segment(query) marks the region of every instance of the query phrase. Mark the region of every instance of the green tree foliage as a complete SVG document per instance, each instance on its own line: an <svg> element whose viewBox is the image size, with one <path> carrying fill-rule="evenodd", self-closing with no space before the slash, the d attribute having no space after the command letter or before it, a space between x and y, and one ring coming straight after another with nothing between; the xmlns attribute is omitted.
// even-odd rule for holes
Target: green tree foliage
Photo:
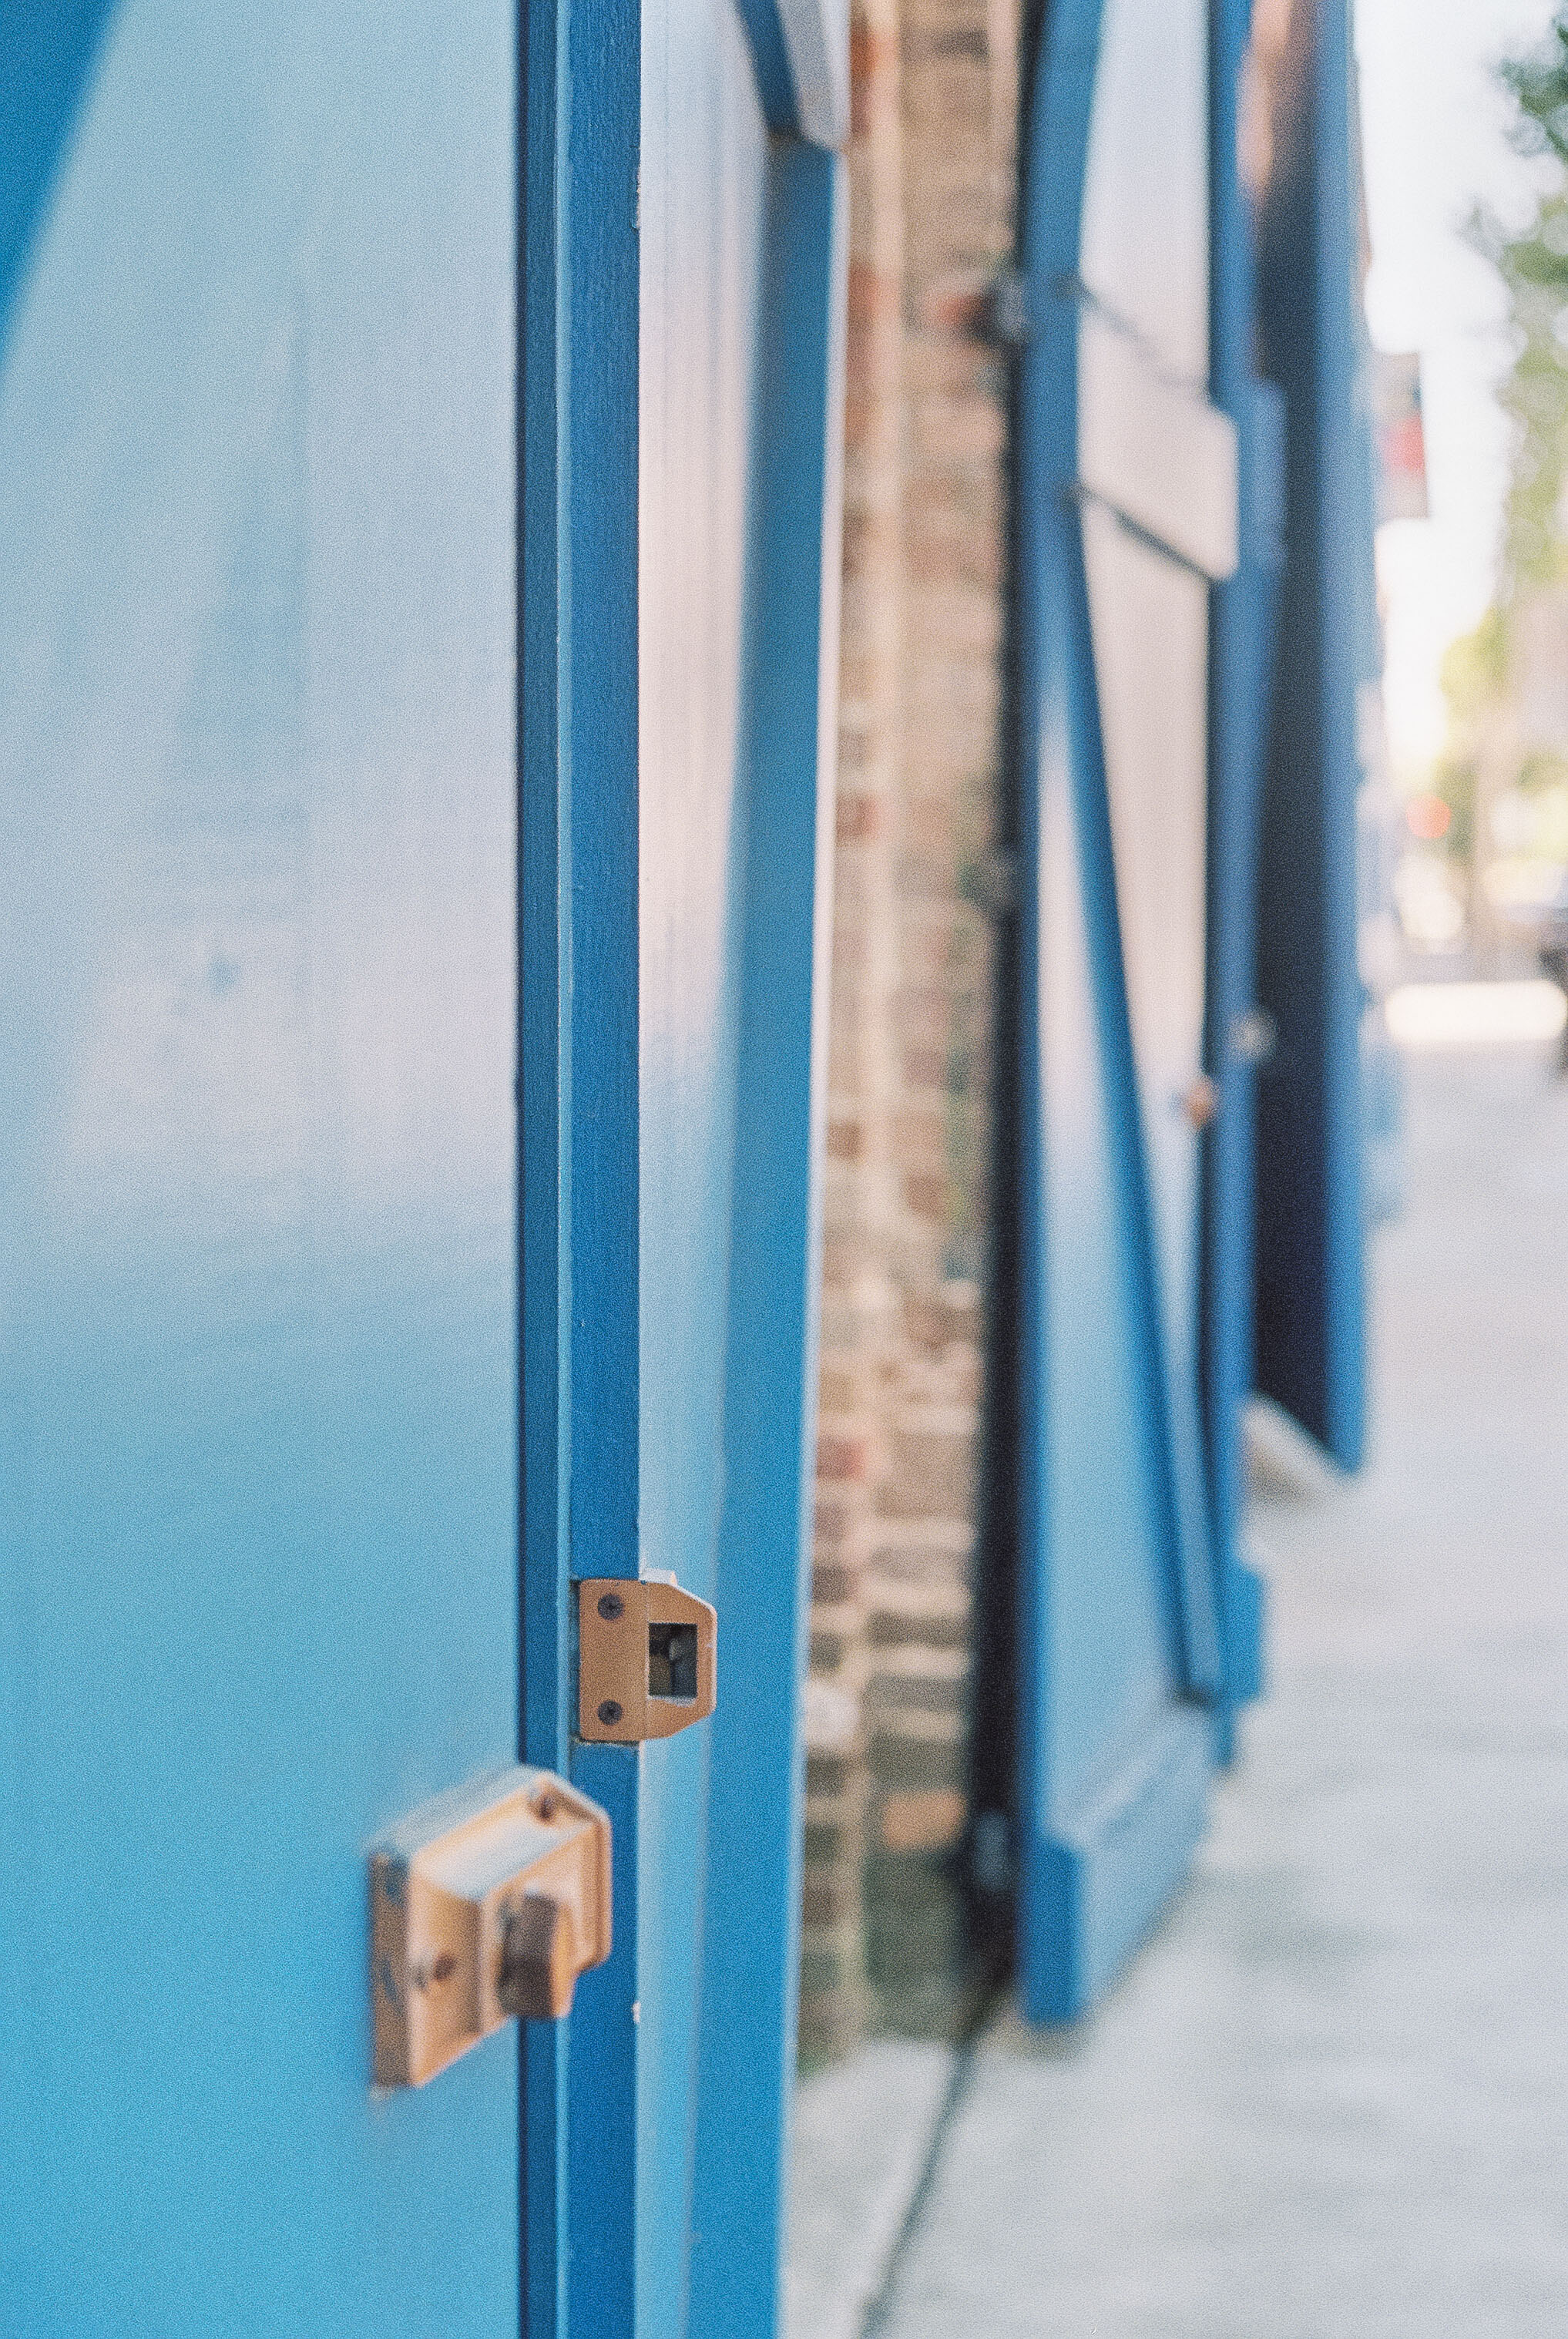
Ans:
<svg viewBox="0 0 1568 2339"><path fill-rule="evenodd" d="M1529 55L1504 63L1499 76L1514 102L1513 139L1520 153L1548 165L1534 215L1524 229L1512 232L1495 217L1479 213L1471 223L1473 241L1497 269L1506 290L1515 352L1498 395L1515 429L1496 601L1473 633L1452 645L1441 676L1449 711L1448 741L1435 783L1454 814L1448 848L1464 858L1473 851L1477 764L1491 712L1509 690L1512 616L1520 596L1568 577L1568 0L1563 0L1544 42Z"/></svg>
<svg viewBox="0 0 1568 2339"><path fill-rule="evenodd" d="M1497 267L1507 290L1516 352L1502 391L1502 402L1515 425L1514 461L1507 505L1501 595L1505 605L1522 589L1568 575L1568 515L1564 508L1565 471L1568 468L1568 4L1560 7L1544 44L1532 54L1503 64L1500 77L1514 101L1514 141L1520 153L1556 167L1531 222L1522 232L1508 234L1493 219L1477 221L1475 238Z"/></svg>
<svg viewBox="0 0 1568 2339"><path fill-rule="evenodd" d="M1440 676L1448 712L1447 740L1434 776L1435 790L1448 805L1453 821L1445 842L1448 854L1467 862L1474 850L1477 772L1487 719L1507 688L1508 637L1503 609L1494 602L1471 633L1456 639L1445 653Z"/></svg>

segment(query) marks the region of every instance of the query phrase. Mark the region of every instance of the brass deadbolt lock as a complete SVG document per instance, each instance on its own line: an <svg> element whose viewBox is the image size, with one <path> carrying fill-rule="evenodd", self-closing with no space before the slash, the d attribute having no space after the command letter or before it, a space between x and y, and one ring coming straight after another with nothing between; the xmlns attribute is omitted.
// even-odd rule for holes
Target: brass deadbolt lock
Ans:
<svg viewBox="0 0 1568 2339"><path fill-rule="evenodd" d="M563 1780L546 1771L518 1765L435 1799L410 1814L371 1853L371 1985L375 2084L385 2087L420 2085L509 2018L553 2019L570 2010L576 1976L607 1959L611 1945L611 1825L606 1811Z"/></svg>
<svg viewBox="0 0 1568 2339"><path fill-rule="evenodd" d="M715 1700L716 1615L713 1606L672 1584L655 1579L591 1579L577 1584L579 1677L578 1735L587 1741L630 1743L673 1734L713 1712Z"/></svg>

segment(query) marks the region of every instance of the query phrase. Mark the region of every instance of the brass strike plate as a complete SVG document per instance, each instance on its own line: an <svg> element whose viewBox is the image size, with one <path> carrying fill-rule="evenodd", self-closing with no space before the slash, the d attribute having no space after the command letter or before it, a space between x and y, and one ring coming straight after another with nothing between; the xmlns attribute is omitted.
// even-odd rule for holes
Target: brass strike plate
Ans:
<svg viewBox="0 0 1568 2339"><path fill-rule="evenodd" d="M381 2087L419 2086L511 2017L554 2019L570 2008L576 1977L607 1958L611 1945L611 1827L606 1812L548 1771L518 1766L479 1780L419 1807L372 1849L370 1863L374 2081Z"/></svg>
<svg viewBox="0 0 1568 2339"><path fill-rule="evenodd" d="M715 1700L716 1615L713 1606L673 1584L656 1580L595 1579L578 1583L579 1736L587 1741L629 1743L673 1734L713 1712Z"/></svg>

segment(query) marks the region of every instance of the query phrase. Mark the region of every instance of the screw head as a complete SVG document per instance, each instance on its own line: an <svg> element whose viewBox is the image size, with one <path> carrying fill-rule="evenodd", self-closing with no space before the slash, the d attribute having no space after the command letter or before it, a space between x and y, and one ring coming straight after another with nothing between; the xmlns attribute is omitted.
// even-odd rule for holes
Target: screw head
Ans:
<svg viewBox="0 0 1568 2339"><path fill-rule="evenodd" d="M625 1604L621 1595L614 1593L607 1593L600 1597L597 1603L598 1614L606 1621L613 1621L624 1614Z"/></svg>
<svg viewBox="0 0 1568 2339"><path fill-rule="evenodd" d="M441 1984L448 1980L457 1969L457 1959L449 1951L442 1951L428 1963L421 1963L411 1969L409 1978L414 1987L422 1993L433 1984Z"/></svg>
<svg viewBox="0 0 1568 2339"><path fill-rule="evenodd" d="M616 1700L609 1699L602 1702L597 1711L600 1722L611 1727L621 1720L623 1710L621 1704Z"/></svg>

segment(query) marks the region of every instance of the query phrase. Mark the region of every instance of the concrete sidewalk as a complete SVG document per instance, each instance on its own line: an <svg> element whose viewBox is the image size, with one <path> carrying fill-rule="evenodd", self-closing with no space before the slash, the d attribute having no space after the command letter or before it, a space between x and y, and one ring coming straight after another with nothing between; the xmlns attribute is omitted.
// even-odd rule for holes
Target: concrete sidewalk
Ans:
<svg viewBox="0 0 1568 2339"><path fill-rule="evenodd" d="M1292 1468L1287 1447L1263 1473L1253 1532L1272 1587L1272 1684L1216 1798L1215 1820L1188 1889L1096 2020L1064 2037L1031 2037L1009 2018L983 2039L966 2070L937 2050L878 2081L825 2073L803 2091L792 2339L845 2339L866 2324L892 2339L1562 2339L1568 2331L1568 1086L1549 1079L1549 1050L1415 1057L1409 1063L1409 1201L1404 1219L1377 1237L1375 1450L1364 1476L1348 1485ZM889 2247L898 2219L880 2196L874 2245L858 2259L842 2177L830 2235L823 2213L826 2135L845 2157L930 2176L902 2248ZM857 2106L864 2147L846 2155Z"/></svg>

